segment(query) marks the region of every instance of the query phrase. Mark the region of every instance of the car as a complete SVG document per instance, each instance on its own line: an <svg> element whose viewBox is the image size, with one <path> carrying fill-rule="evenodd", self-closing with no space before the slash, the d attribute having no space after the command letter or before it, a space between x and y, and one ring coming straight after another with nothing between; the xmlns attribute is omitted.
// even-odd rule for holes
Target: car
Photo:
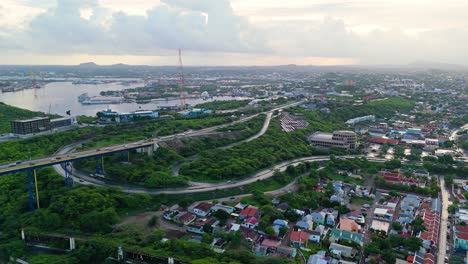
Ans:
<svg viewBox="0 0 468 264"><path fill-rule="evenodd" d="M60 160L62 158L60 157L56 157L57 160Z"/></svg>
<svg viewBox="0 0 468 264"><path fill-rule="evenodd" d="M21 164L23 162L21 161L17 161L16 164Z"/></svg>
<svg viewBox="0 0 468 264"><path fill-rule="evenodd" d="M98 148L97 147L96 151L100 151L102 149Z"/></svg>

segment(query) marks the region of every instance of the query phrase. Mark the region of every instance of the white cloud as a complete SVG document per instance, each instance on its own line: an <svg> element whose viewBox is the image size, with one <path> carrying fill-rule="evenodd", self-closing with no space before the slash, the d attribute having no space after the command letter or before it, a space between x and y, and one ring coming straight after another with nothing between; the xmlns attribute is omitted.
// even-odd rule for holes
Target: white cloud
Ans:
<svg viewBox="0 0 468 264"><path fill-rule="evenodd" d="M271 62L278 58L277 64L296 63L304 57L304 64L321 57L333 61L340 57L344 63L357 60L363 63L407 63L416 60L431 60L444 62L468 64L468 36L467 21L468 3L460 0L409 1L363 0L355 1L333 0L291 0L286 2L282 0L136 0L131 2L120 0L46 0L42 1L22 0L3 0L9 2L0 11L0 55L13 51L52 55L89 54L108 57L113 55L117 58L127 56L172 56L177 48L183 48L186 54L194 54L200 63L207 63L208 56L225 56L225 60L234 65L236 59L242 63L250 56L257 62Z"/></svg>

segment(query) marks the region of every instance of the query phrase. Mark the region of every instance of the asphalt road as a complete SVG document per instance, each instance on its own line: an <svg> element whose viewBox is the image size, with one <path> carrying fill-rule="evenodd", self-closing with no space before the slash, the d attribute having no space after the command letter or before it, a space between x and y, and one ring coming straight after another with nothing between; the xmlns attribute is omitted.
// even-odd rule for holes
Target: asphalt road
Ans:
<svg viewBox="0 0 468 264"><path fill-rule="evenodd" d="M449 198L449 194L445 186L444 176L440 176L439 179L439 184L441 188L441 198L442 202L441 219L440 226L439 241L439 245L437 257L437 263L439 264L443 264L445 260L446 253L447 239L447 232L448 214Z"/></svg>

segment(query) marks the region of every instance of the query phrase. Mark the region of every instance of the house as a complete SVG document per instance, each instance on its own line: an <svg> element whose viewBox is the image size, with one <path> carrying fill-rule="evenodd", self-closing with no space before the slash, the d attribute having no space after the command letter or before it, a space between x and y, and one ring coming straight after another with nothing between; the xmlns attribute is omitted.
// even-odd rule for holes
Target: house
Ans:
<svg viewBox="0 0 468 264"><path fill-rule="evenodd" d="M319 231L312 231L310 232L309 233L309 241L319 243L321 239L321 235Z"/></svg>
<svg viewBox="0 0 468 264"><path fill-rule="evenodd" d="M342 245L335 243L331 243L329 247L329 251L333 254L338 256L342 256L350 258L354 257L356 253L356 250L351 247Z"/></svg>
<svg viewBox="0 0 468 264"><path fill-rule="evenodd" d="M318 225L315 229L315 231L317 231L321 234L319 235L324 235L325 233L325 226L321 225Z"/></svg>
<svg viewBox="0 0 468 264"><path fill-rule="evenodd" d="M234 206L235 210L237 210L239 212L243 210L247 207L248 207L248 204L245 204L239 203Z"/></svg>
<svg viewBox="0 0 468 264"><path fill-rule="evenodd" d="M217 204L215 205L211 208L212 213L213 212L215 212L219 210L222 210L229 214L232 214L234 212L235 208L233 207L220 204Z"/></svg>
<svg viewBox="0 0 468 264"><path fill-rule="evenodd" d="M276 251L277 247L281 245L281 242L282 241L273 239L265 238L264 240L255 247L254 253L258 256L266 256L269 252L273 252Z"/></svg>
<svg viewBox="0 0 468 264"><path fill-rule="evenodd" d="M200 202L198 205L193 208L193 213L201 217L205 217L209 214L213 204L205 202Z"/></svg>
<svg viewBox="0 0 468 264"><path fill-rule="evenodd" d="M338 227L340 230L352 232L359 232L360 228L359 224L358 224L353 220L346 218L340 218L340 221Z"/></svg>
<svg viewBox="0 0 468 264"><path fill-rule="evenodd" d="M330 262L330 258L325 257L326 253L325 251L320 251L313 255L310 255L307 261L307 264L329 264Z"/></svg>
<svg viewBox="0 0 468 264"><path fill-rule="evenodd" d="M297 254L297 250L298 249L285 246L278 246L276 249L276 254L292 258L295 258Z"/></svg>
<svg viewBox="0 0 468 264"><path fill-rule="evenodd" d="M323 224L325 223L325 219L326 215L324 212L313 212L315 213L311 213L310 215L312 219L311 220L315 223L319 224Z"/></svg>
<svg viewBox="0 0 468 264"><path fill-rule="evenodd" d="M280 219L276 219L275 221L274 219L273 225L281 227L288 227L288 221L286 220Z"/></svg>
<svg viewBox="0 0 468 264"><path fill-rule="evenodd" d="M331 214L327 215L326 221L326 225L331 226L335 226L335 216Z"/></svg>
<svg viewBox="0 0 468 264"><path fill-rule="evenodd" d="M246 219L250 217L260 218L260 214L258 208L253 206L250 206L242 210L239 214L240 220L242 220Z"/></svg>
<svg viewBox="0 0 468 264"><path fill-rule="evenodd" d="M386 235L388 232L390 227L390 223L389 222L385 222L376 220L373 220L370 229L372 229L377 231L381 231L385 233Z"/></svg>
<svg viewBox="0 0 468 264"><path fill-rule="evenodd" d="M309 239L309 235L307 232L301 231L292 231L290 235L290 245L294 247L301 247L306 246Z"/></svg>
<svg viewBox="0 0 468 264"><path fill-rule="evenodd" d="M361 245L363 244L363 238L362 234L334 228L334 229L331 230L330 239L331 242L337 242L343 240L354 242Z"/></svg>
<svg viewBox="0 0 468 264"><path fill-rule="evenodd" d="M330 197L330 201L333 202L337 202L341 205L345 204L344 203L344 201L343 197L337 195L333 195Z"/></svg>
<svg viewBox="0 0 468 264"><path fill-rule="evenodd" d="M181 212L172 218L177 223L185 225L189 224L196 219L196 216L188 212Z"/></svg>
<svg viewBox="0 0 468 264"><path fill-rule="evenodd" d="M190 232L199 234L203 234L205 233L204 228L205 225L210 225L214 229L219 222L219 221L214 218L210 218L210 219L202 221L199 221L193 222L190 224L186 226L187 231Z"/></svg>
<svg viewBox="0 0 468 264"><path fill-rule="evenodd" d="M456 227L455 238L454 247L458 249L468 250L468 227L464 226L458 226Z"/></svg>
<svg viewBox="0 0 468 264"><path fill-rule="evenodd" d="M298 228L305 230L312 230L313 228L313 222L309 221L299 221L294 225Z"/></svg>
<svg viewBox="0 0 468 264"><path fill-rule="evenodd" d="M255 217L250 217L246 219L242 224L242 226L250 229L256 229L259 223L259 220Z"/></svg>

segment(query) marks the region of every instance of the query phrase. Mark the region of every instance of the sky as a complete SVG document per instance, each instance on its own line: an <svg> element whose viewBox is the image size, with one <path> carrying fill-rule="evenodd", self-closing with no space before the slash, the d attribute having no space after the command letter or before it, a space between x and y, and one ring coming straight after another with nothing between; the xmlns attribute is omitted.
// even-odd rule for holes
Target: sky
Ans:
<svg viewBox="0 0 468 264"><path fill-rule="evenodd" d="M174 65L178 64L177 51L182 48L184 65L274 65L297 64L303 65L394 64L407 64L419 61L468 65L468 1L463 0L258 0L1 0L0 5L0 64L47 64L72 65L90 61L100 64L117 64Z"/></svg>

